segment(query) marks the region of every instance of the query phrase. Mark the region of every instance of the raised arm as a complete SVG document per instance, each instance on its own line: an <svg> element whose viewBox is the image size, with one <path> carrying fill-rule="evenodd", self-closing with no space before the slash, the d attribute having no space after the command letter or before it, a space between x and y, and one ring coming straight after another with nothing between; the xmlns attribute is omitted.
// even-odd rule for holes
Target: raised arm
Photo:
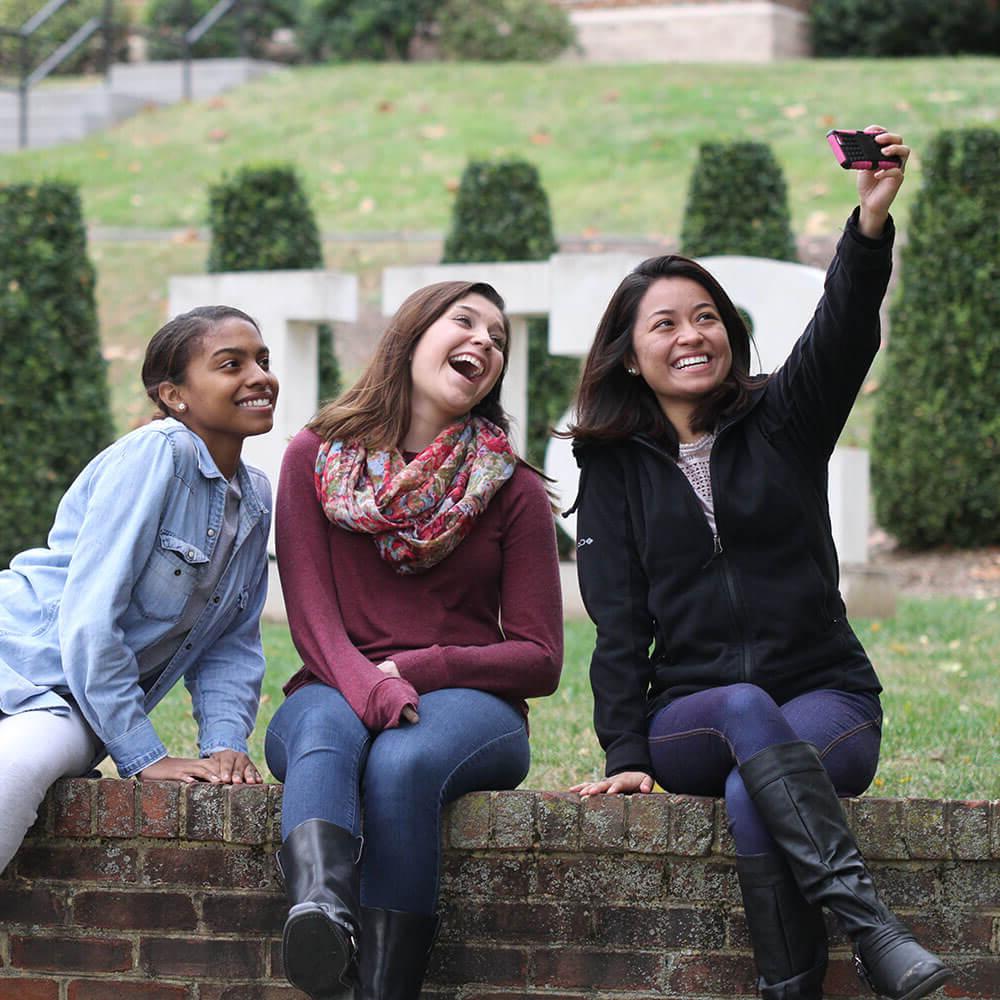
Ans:
<svg viewBox="0 0 1000 1000"><path fill-rule="evenodd" d="M561 671L563 651L562 603L554 523L550 504L540 477L524 468L516 473L522 485L510 507L502 538L501 612L504 640L486 645L439 645L402 652L392 657L400 672L421 693L446 687L473 688L509 697L526 698L549 695L556 689Z"/></svg>
<svg viewBox="0 0 1000 1000"><path fill-rule="evenodd" d="M398 726L404 706L416 707L419 699L411 683L380 670L355 647L344 628L329 551L330 525L318 501L314 485L314 466L321 439L306 429L292 439L283 458L276 504L276 537L278 566L291 637L306 666L316 677L340 691L365 725L374 731Z"/></svg>
<svg viewBox="0 0 1000 1000"><path fill-rule="evenodd" d="M771 432L784 434L806 459L823 469L837 441L881 342L879 312L891 272L894 227L888 211L903 180L903 169L897 167L887 171L858 171L859 206L850 217L826 277L824 291L811 322L784 364L772 378L769 394L772 404L769 417ZM910 152L898 135L882 131L877 138L888 155L902 156L904 163Z"/></svg>

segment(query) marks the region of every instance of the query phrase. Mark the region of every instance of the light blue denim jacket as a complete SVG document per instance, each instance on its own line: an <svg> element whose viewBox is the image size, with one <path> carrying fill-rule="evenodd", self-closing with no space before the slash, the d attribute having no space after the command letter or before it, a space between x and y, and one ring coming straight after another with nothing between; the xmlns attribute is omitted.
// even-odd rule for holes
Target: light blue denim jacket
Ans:
<svg viewBox="0 0 1000 1000"><path fill-rule="evenodd" d="M20 553L0 575L0 710L7 715L34 709L69 710L60 692L73 698L124 778L135 774L167 754L147 715L182 675L191 694L202 756L223 748L244 751L255 721L264 666L258 622L266 595L271 492L265 474L241 464L238 473L242 497L235 548L213 595L188 636L146 693L140 684L136 654L157 641L178 620L219 536L228 485L201 439L174 419L163 419L129 433L93 459L70 487L60 503L46 546Z"/></svg>

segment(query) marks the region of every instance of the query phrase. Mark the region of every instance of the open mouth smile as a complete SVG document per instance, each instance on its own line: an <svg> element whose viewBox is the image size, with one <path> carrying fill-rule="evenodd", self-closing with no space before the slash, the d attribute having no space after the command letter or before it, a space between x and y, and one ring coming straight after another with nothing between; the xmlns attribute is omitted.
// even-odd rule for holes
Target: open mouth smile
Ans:
<svg viewBox="0 0 1000 1000"><path fill-rule="evenodd" d="M485 374L486 368L481 359L470 353L462 352L449 357L448 361L453 370L470 381L476 381Z"/></svg>
<svg viewBox="0 0 1000 1000"><path fill-rule="evenodd" d="M707 355L701 354L682 358L673 363L672 367L676 370L684 370L690 368L708 364L709 360Z"/></svg>
<svg viewBox="0 0 1000 1000"><path fill-rule="evenodd" d="M241 408L252 409L258 409L271 408L273 404L273 398L269 396L265 397L256 397L240 401L236 405Z"/></svg>

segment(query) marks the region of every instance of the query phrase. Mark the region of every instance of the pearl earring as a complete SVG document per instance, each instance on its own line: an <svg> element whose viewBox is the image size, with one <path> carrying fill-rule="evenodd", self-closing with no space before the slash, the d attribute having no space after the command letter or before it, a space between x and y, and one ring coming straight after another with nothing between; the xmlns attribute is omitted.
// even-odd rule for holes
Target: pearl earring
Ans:
<svg viewBox="0 0 1000 1000"><path fill-rule="evenodd" d="M186 404L182 402L180 403L179 403L177 408L179 412L185 412L187 409L187 404Z"/></svg>
<svg viewBox="0 0 1000 1000"><path fill-rule="evenodd" d="M639 374L638 369L632 366L628 366L626 369L627 373L631 376L636 376Z"/></svg>

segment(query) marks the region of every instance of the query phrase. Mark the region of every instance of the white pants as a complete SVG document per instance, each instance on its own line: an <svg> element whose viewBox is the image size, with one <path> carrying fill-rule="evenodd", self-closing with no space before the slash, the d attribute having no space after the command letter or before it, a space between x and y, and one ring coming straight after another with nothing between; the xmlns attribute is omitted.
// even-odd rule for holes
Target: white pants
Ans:
<svg viewBox="0 0 1000 1000"><path fill-rule="evenodd" d="M37 818L37 810L50 786L61 777L78 776L85 773L96 752L95 739L78 708L73 706L68 716L45 710L28 711L9 716L0 714L0 872L4 871L19 848L25 835Z"/></svg>

